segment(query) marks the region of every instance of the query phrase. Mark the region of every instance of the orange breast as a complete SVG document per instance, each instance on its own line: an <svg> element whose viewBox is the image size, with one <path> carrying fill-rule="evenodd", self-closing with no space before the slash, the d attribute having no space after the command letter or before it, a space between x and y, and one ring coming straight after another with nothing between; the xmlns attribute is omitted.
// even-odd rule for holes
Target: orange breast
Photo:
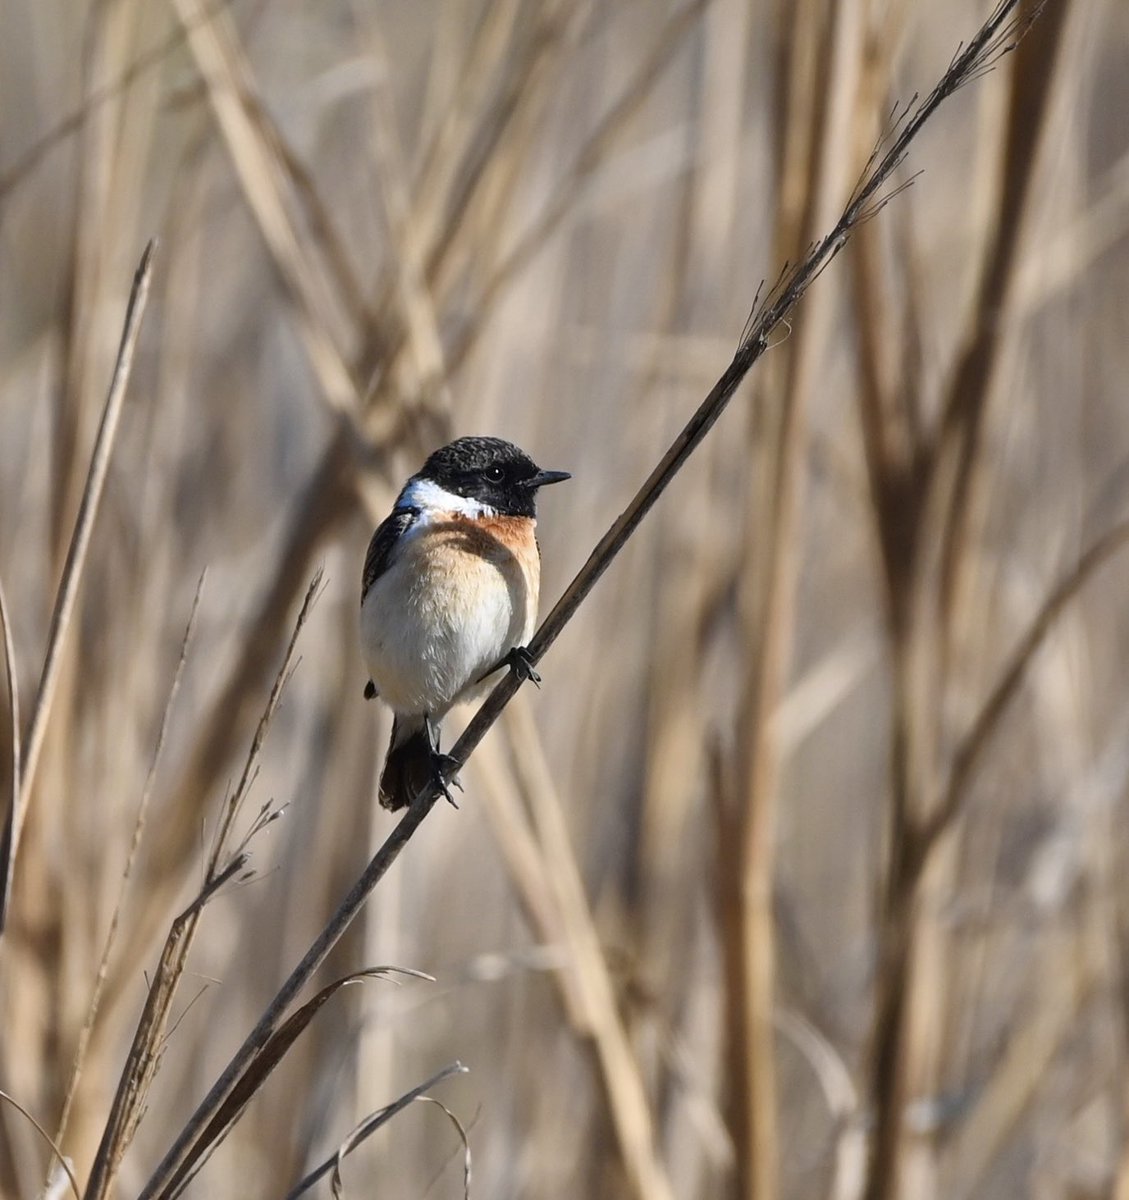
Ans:
<svg viewBox="0 0 1129 1200"><path fill-rule="evenodd" d="M535 522L527 518L498 516L471 520L455 513L434 519L421 542L421 550L425 549L430 587L438 593L457 594L456 608L476 608L484 599L482 592L503 585L509 594L513 623L509 633L513 644L525 644L534 629L539 596L540 557L535 535ZM470 612L464 612L459 619L466 620Z"/></svg>
<svg viewBox="0 0 1129 1200"><path fill-rule="evenodd" d="M362 608L362 641L371 678L382 696L398 713L428 713L439 720L455 701L476 695L484 686L478 683L513 647L527 643L535 626L539 588L539 554L532 519L497 517L472 519L453 513L432 513L403 539L389 568L373 582Z"/></svg>
<svg viewBox="0 0 1129 1200"><path fill-rule="evenodd" d="M533 631L541 583L541 556L534 531L534 522L525 517L481 517L473 521L453 514L436 522L427 533L427 555L440 573L450 571L452 577L462 576L467 584L476 576L484 587L501 575L515 601L514 608L521 628L513 631L519 642L526 640ZM474 590L473 583L467 595L468 601Z"/></svg>

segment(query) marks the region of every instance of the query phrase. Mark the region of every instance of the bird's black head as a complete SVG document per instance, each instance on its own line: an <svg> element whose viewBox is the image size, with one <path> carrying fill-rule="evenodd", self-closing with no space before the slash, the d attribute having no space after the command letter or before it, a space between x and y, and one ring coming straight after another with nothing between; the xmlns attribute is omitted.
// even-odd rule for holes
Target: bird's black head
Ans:
<svg viewBox="0 0 1129 1200"><path fill-rule="evenodd" d="M541 470L521 449L506 440L490 437L462 437L433 452L415 478L432 483L457 496L479 502L504 515L535 517L535 493L541 487L571 478L567 472Z"/></svg>

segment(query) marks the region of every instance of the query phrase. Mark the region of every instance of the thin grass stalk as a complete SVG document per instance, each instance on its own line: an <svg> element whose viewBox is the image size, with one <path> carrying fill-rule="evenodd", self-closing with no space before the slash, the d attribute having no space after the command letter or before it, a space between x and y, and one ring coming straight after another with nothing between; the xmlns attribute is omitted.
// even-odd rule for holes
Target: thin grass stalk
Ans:
<svg viewBox="0 0 1129 1200"><path fill-rule="evenodd" d="M213 789L247 730L257 689L263 687L287 626L287 615L297 600L314 556L349 511L353 478L348 468L351 443L343 427L327 447L314 471L296 494L293 505L294 516L272 577L249 623L249 629L206 717L201 720L166 807L167 818L152 837L141 885L147 894L147 905L129 935L122 957L133 962L151 942L181 884L197 831L198 799ZM109 984L108 995L115 998L125 979Z"/></svg>
<svg viewBox="0 0 1129 1200"><path fill-rule="evenodd" d="M684 868L683 853L672 853L672 846L689 850L687 832L696 819L697 787L702 771L696 760L703 736L702 647L696 634L707 602L711 539L687 537L687 529L697 532L711 511L709 489L671 523L656 530L655 563L677 559L682 569L656 590L652 621L655 629L673 630L663 654L649 656L646 664L644 725L646 736L638 835L634 853L642 886L634 903L640 929L638 954L649 977L669 983L671 1008L681 1004L679 993L693 988L693 974L685 970L684 948L686 911L675 882ZM659 341L674 337L687 307L689 263L710 260L710 247L702 228L704 182L687 173L679 188L676 231L662 275L663 287L654 304L652 323ZM659 353L653 351L645 358L632 402L643 408L664 391ZM710 57L708 73L722 76L713 86L735 104L732 70L718 70ZM686 135L688 144L706 140L711 116L704 111ZM733 222L722 222L718 240L727 243ZM708 22L703 27L711 54L713 43Z"/></svg>
<svg viewBox="0 0 1129 1200"><path fill-rule="evenodd" d="M1078 1029L1078 1022L1099 983L1094 965L1057 943L1074 935L1060 930L1054 936L1042 939L1036 985L1031 990L1031 1009L1008 1042L973 1107L956 1132L949 1150L956 1170L945 1195L955 1200L973 1200L984 1194L984 1178L997 1156L1003 1153L1023 1114L1034 1104L1063 1045ZM1066 968L1061 955L1065 948Z"/></svg>
<svg viewBox="0 0 1129 1200"><path fill-rule="evenodd" d="M105 235L106 225L116 217L114 189L118 170L130 152L131 120L122 97L116 97L90 112L77 137L78 168L75 179L75 216L68 249L70 255L65 339L62 350L64 380L53 399L58 428L50 446L55 483L51 495L51 571L62 575L85 482L87 434L94 440L93 425L100 407L96 381L104 368L101 337L111 331L110 309L117 304L117 257ZM114 73L129 52L136 24L136 5L121 3L90 12L83 30L81 72L88 85ZM63 740L70 734L70 712L64 708L56 716L52 727ZM133 196L123 195L121 219L128 220Z"/></svg>
<svg viewBox="0 0 1129 1200"><path fill-rule="evenodd" d="M775 1200L777 1185L777 1094L774 1020L776 955L774 910L775 842L775 713L791 640L793 548L799 530L798 473L806 434L805 391L797 389L794 356L805 356L788 341L765 389L779 395L779 411L772 412L766 478L750 480L740 609L743 641L754 648L735 723L736 752L731 796L726 796L725 836L733 841L722 853L727 1039L730 1060L727 1118L735 1148L737 1195L743 1199ZM828 120L815 80L824 77L831 52L825 0L802 0L781 23L787 31L787 51L781 53L779 93L776 255L786 260L799 253L813 231L820 123ZM759 412L750 419L750 433L760 442ZM810 330L810 315L801 328Z"/></svg>
<svg viewBox="0 0 1129 1200"><path fill-rule="evenodd" d="M204 908L227 883L243 871L247 862L246 854L237 854L222 870L210 877L199 894L173 921L158 963L121 1077L83 1196L84 1200L102 1200L109 1195L123 1158L143 1115L146 1098L159 1065L159 1049L164 1038L170 1009L186 967L187 958Z"/></svg>
<svg viewBox="0 0 1129 1200"><path fill-rule="evenodd" d="M149 291L155 242L148 242L136 272L129 297L121 340L105 405L90 460L89 469L52 616L43 668L30 720L20 788L8 814L0 844L0 933L4 927L11 899L17 855L62 660L62 654L112 453Z"/></svg>
<svg viewBox="0 0 1129 1200"><path fill-rule="evenodd" d="M291 671L298 639L321 588L321 572L312 579L293 627L291 637L252 741L240 780L222 810L208 858L204 883L194 900L172 921L120 1079L84 1195L84 1200L103 1200L109 1193L123 1157L144 1114L146 1099L158 1067L169 1015L205 906L233 879L242 874L248 862L248 842L279 813L265 806L239 844L232 849L229 836L253 781L262 746Z"/></svg>
<svg viewBox="0 0 1129 1200"><path fill-rule="evenodd" d="M98 967L85 1021L80 1032L54 1141L61 1146L65 1140L72 1106L85 1062L87 1049L96 1021L131 876L140 846L174 703L178 693L197 616L205 578L202 574L196 589L178 659L168 691L151 762L142 790L125 864L122 871L117 902L114 907Z"/></svg>
<svg viewBox="0 0 1129 1200"><path fill-rule="evenodd" d="M918 507L904 497L918 487L917 456L923 453L919 397L913 384L912 348L916 332L915 287L906 287L907 312L898 312L886 268L884 228L874 224L861 230L853 251L853 293L859 313L859 361L858 416L872 504L877 510L874 523L880 542L887 597L904 597L907 589L899 576L910 566L911 554L898 536L908 532L908 521L896 515ZM860 163L869 154L884 118L893 71L894 55L906 14L905 0L867 37L855 124L855 153ZM896 627L904 623L903 614L887 612L887 622ZM905 246L907 257L913 248Z"/></svg>
<svg viewBox="0 0 1129 1200"><path fill-rule="evenodd" d="M344 988L367 979L377 979L394 974L401 974L434 982L434 977L412 969L393 966L377 966L356 971L335 980L324 987L287 1019L241 1079L238 1087L213 1120L204 1149L184 1173L175 1193L179 1195L187 1188L207 1163L212 1154L223 1142L245 1110L250 1099L257 1093L318 1015Z"/></svg>
<svg viewBox="0 0 1129 1200"><path fill-rule="evenodd" d="M239 781L223 806L213 839L213 847L207 861L206 877L217 873L226 854L232 830L256 778L261 752L286 686L294 669L298 639L323 588L323 572L319 567L308 586L304 599L294 623L290 639L250 744Z"/></svg>
<svg viewBox="0 0 1129 1200"><path fill-rule="evenodd" d="M481 802L492 833L524 910L526 918L541 945L560 945L566 937L555 891L546 885L548 866L544 850L536 838L531 819L522 802L522 796L512 770L503 760L496 743L487 740L476 754L475 763L483 784ZM592 1033L589 1014L572 971L554 971L552 977L558 989L567 1022L578 1036L588 1038Z"/></svg>

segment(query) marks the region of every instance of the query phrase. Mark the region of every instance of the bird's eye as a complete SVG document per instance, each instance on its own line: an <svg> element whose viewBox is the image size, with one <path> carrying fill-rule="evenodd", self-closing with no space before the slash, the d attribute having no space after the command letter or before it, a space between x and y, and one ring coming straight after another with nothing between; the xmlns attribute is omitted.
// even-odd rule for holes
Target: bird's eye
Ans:
<svg viewBox="0 0 1129 1200"><path fill-rule="evenodd" d="M485 478L491 482L500 482L505 478L505 473L502 467L498 466L493 466L486 469L485 473Z"/></svg>

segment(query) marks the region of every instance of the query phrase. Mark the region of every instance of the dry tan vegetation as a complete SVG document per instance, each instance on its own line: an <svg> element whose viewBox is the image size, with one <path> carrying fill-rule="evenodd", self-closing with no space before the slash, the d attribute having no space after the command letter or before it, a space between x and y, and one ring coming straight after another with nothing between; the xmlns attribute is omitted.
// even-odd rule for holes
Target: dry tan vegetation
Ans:
<svg viewBox="0 0 1129 1200"><path fill-rule="evenodd" d="M277 1065L188 1190L208 1197L285 1196L369 1115L426 1081L467 1132L477 1198L1129 1197L1129 898L1126 889L1129 693L1124 674L1129 362L1129 11L1120 0L1052 0L1020 49L939 111L899 174L926 173L850 243L541 664L544 690L520 692L465 768L461 810L435 809L335 949L256 1069ZM513 0L38 2L0 8L0 581L18 687L27 806L0 961L0 1090L0 1192L39 1196L56 1140L88 1196L135 1195L393 824L374 802L388 716L365 702L355 629L360 565L370 528L426 451L455 432L497 432L575 478L542 498L543 595L554 600L731 358L756 288L833 225L897 102L929 88L989 11L983 2ZM460 1130L435 1106L398 1110L341 1165L345 1196L463 1194ZM138 260L152 235L161 239L105 482L41 722L31 719ZM11 702L0 698L0 812L12 793ZM92 1169L110 1112L123 1119Z"/></svg>

